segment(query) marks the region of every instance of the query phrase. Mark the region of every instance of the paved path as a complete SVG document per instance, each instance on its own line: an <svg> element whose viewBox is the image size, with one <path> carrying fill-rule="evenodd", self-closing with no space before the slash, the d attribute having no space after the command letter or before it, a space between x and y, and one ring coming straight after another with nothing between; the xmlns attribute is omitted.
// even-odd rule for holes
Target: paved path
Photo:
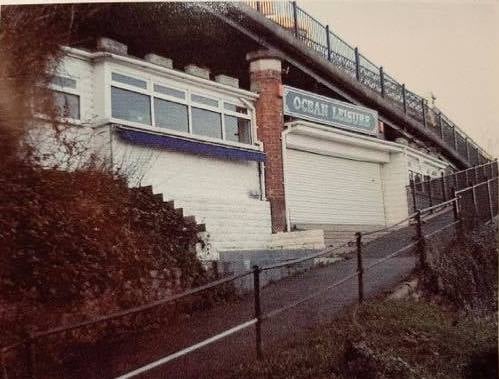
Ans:
<svg viewBox="0 0 499 379"><path fill-rule="evenodd" d="M82 356L64 369L69 378L105 378L129 371L200 341L231 327L253 318L253 297L249 294L239 301L214 307L210 310L198 313L183 321L179 325L152 333L138 335L125 341L115 342L86 352L84 356L85 363L81 364ZM217 378L224 377L230 367L255 358L254 328L250 327L246 330L154 370L140 378ZM357 280L354 279L324 293L320 296L265 322L262 327L264 351L270 351L273 345L277 344L333 318L344 308L355 303L358 295ZM262 289L262 307L264 313L283 306L326 287L356 271L356 262L351 253L349 259L331 265L315 268L280 281ZM366 296L374 296L392 288L409 274L415 266L417 258L412 250L374 267L364 275ZM375 262L413 241L415 227L411 226L384 236L365 245L363 254L365 267ZM425 223L424 234L437 229L450 222L452 215L445 214Z"/></svg>

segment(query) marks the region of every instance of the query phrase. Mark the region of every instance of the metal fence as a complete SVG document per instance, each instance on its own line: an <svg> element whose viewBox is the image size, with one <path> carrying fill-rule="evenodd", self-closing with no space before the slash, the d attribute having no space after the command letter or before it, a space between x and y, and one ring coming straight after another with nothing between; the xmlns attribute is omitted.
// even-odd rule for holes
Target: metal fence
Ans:
<svg viewBox="0 0 499 379"><path fill-rule="evenodd" d="M375 65L356 48L351 46L335 33L329 25L324 25L298 6L295 1L290 2L270 1L245 1L245 3L282 27L314 51L342 70L348 75L382 96L392 101L407 114L419 122L437 138L442 140L449 148L453 150L463 159L472 165L478 165L484 163L489 159L487 154L469 137L456 125L440 111L429 107L426 100L408 89L384 71L382 66Z"/></svg>
<svg viewBox="0 0 499 379"><path fill-rule="evenodd" d="M453 192L469 187L474 184L487 181L498 176L498 163L495 159L494 161L463 170L450 174L424 181L414 177L410 179L410 183L406 188L408 200L409 212L414 212L418 209L429 207L444 202L453 197Z"/></svg>
<svg viewBox="0 0 499 379"><path fill-rule="evenodd" d="M159 301L92 320L33 334L18 343L1 349L1 374L3 379L14 378L35 378L80 377L91 378L90 373L96 373L94 377L113 377L121 373L120 378L130 378L151 372L157 368L172 363L172 370L185 370L185 359L201 354L205 349L223 341L225 345L232 338L234 348L243 345L246 349L251 348L249 341L253 340L257 359L263 356L263 338L271 339L271 333L267 330L262 334L263 328L290 328L281 321L272 323L281 316L288 316L301 305L317 301L328 301L327 296L340 295L357 290L356 298L361 303L380 279L377 273L370 273L377 267L389 273L393 258L402 259L407 269L424 266L426 262L425 242L430 238L440 238L440 233L453 231L464 233L485 222L494 219L498 212L498 176L456 191L448 200L418 210L405 219L386 228L366 233L356 233L352 238L353 243L326 249L318 253L301 258L251 269ZM283 293L262 298L262 284L273 270L290 270L315 260L327 258L340 252L350 254L354 260L347 260L337 277L322 277L316 287L307 285L307 294L285 287ZM237 281L252 281L253 291L249 301L244 305L234 302L234 311L203 310L202 317L192 323L189 317L168 323L169 315L191 314L193 310L186 311L185 306L201 303L209 292L232 284ZM155 314L163 318L161 334L170 334L161 350L141 355L149 346L147 337L138 338L128 335L122 336L117 344L108 342L117 336L124 321L139 320L139 324L149 324ZM106 331L106 344L97 348L91 338L97 331ZM78 340L89 338L88 346L73 348L75 335ZM217 325L207 325L204 318L210 312L214 312ZM223 360L222 355L214 360L212 351L207 359L214 361ZM104 361L108 372L98 365L99 361ZM295 289L303 286L298 282L294 283ZM370 282L370 287L365 286L366 276ZM239 343L243 335L246 339L244 344ZM137 368L130 371L131 364Z"/></svg>

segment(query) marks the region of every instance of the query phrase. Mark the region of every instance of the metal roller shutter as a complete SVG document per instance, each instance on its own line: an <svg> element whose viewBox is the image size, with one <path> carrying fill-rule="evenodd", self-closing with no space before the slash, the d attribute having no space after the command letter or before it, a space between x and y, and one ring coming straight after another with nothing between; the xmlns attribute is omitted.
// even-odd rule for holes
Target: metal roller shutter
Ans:
<svg viewBox="0 0 499 379"><path fill-rule="evenodd" d="M379 163L358 161L288 149L287 154L286 175L287 183L286 190L288 207L292 224L345 224L384 225L385 221L381 177L381 168Z"/></svg>

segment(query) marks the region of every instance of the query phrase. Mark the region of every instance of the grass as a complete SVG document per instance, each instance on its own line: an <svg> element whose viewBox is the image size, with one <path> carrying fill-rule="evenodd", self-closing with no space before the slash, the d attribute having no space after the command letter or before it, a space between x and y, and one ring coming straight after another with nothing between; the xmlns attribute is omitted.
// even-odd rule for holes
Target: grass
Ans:
<svg viewBox="0 0 499 379"><path fill-rule="evenodd" d="M483 378L496 377L497 373L493 374L480 371L480 365L483 360L489 369L497 368L497 323L495 318L483 319L472 319L441 308L433 304L409 300L395 301L383 301L379 300L368 303L358 308L354 308L349 314L304 334L280 348L266 349L264 360L239 367L233 374L233 378L410 378ZM374 367L368 367L371 362L357 361L357 368L345 364L345 353L350 345L363 340L374 360Z"/></svg>

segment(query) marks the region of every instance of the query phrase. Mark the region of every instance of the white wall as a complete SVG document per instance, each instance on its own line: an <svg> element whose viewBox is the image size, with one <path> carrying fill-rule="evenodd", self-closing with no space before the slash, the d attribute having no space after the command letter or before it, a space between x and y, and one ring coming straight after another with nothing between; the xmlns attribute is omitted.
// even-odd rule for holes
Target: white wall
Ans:
<svg viewBox="0 0 499 379"><path fill-rule="evenodd" d="M385 216L386 224L389 225L396 223L408 216L408 208L406 190L406 186L408 182L408 176L407 159L405 154L401 152L390 154L390 161L386 163L382 166L383 197L384 201Z"/></svg>

